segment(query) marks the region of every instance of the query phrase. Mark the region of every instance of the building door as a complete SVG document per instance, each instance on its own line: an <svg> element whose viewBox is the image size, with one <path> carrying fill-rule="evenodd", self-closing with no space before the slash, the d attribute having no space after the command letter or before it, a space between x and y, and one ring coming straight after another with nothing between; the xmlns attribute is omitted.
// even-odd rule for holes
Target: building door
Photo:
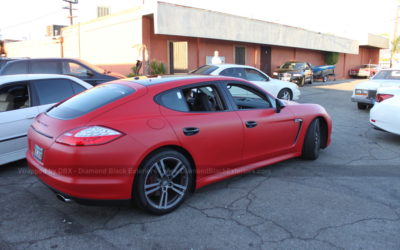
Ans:
<svg viewBox="0 0 400 250"><path fill-rule="evenodd" d="M239 46L235 46L235 64L245 65L246 63L245 59L246 53L245 47Z"/></svg>
<svg viewBox="0 0 400 250"><path fill-rule="evenodd" d="M271 47L267 46L261 46L261 51L260 56L261 54L260 63L261 67L260 67L263 72L270 76L271 76Z"/></svg>
<svg viewBox="0 0 400 250"><path fill-rule="evenodd" d="M188 42L184 41L180 41L176 42L171 41L170 43L169 41L169 64L170 74L181 73L187 73L188 71Z"/></svg>

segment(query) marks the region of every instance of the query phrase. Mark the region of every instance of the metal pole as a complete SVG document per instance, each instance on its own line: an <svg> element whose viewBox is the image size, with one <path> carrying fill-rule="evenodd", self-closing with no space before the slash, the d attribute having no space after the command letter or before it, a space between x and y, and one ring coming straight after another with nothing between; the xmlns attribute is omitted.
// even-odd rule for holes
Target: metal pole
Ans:
<svg viewBox="0 0 400 250"><path fill-rule="evenodd" d="M396 14L395 22L394 33L392 43L391 53L390 58L390 68L392 68L393 64L393 59L396 49L395 45L397 38L398 21L399 17L399 12L400 6L399 4L397 5ZM399 0L398 2L400 2Z"/></svg>

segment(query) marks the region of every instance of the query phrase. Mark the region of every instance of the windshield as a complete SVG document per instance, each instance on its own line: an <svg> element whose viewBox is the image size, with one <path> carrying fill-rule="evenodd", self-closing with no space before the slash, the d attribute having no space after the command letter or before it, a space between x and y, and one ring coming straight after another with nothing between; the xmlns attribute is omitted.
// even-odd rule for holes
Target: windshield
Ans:
<svg viewBox="0 0 400 250"><path fill-rule="evenodd" d="M285 69L294 70L302 69L304 65L304 63L288 62L287 62L280 66L281 69Z"/></svg>
<svg viewBox="0 0 400 250"><path fill-rule="evenodd" d="M209 75L210 74L215 70L218 68L218 67L210 65L205 65L191 72L193 74Z"/></svg>
<svg viewBox="0 0 400 250"><path fill-rule="evenodd" d="M58 119L65 120L73 119L81 116L101 107L120 99L131 94L135 92L135 90L126 86L117 84L109 84L105 85L100 85L96 87L81 93L50 109L47 113L50 116Z"/></svg>
<svg viewBox="0 0 400 250"><path fill-rule="evenodd" d="M383 71L379 71L373 78L375 80L400 80L400 70L381 70Z"/></svg>

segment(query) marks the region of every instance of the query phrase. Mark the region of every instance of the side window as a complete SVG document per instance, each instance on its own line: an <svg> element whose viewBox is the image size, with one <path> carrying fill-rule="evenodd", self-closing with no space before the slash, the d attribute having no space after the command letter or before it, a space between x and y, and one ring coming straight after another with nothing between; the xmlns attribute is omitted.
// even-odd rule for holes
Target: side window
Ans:
<svg viewBox="0 0 400 250"><path fill-rule="evenodd" d="M69 80L65 79L44 79L42 80L35 80L31 82L34 87L38 96L39 105L42 105L54 103L61 101L75 94L74 93L73 88Z"/></svg>
<svg viewBox="0 0 400 250"><path fill-rule="evenodd" d="M60 74L61 72L60 63L56 61L53 61L47 60L45 61L32 61L30 62L31 66L31 73L50 74Z"/></svg>
<svg viewBox="0 0 400 250"><path fill-rule="evenodd" d="M79 64L72 62L63 62L63 74L79 77L87 77L88 75L88 71L86 68Z"/></svg>
<svg viewBox="0 0 400 250"><path fill-rule="evenodd" d="M70 81L73 89L75 95L76 94L82 92L86 90L87 89L83 87L83 86L72 81Z"/></svg>
<svg viewBox="0 0 400 250"><path fill-rule="evenodd" d="M270 102L263 94L252 88L247 86L235 84L229 84L228 83L227 88L233 99L235 104L238 107L236 108L241 110L256 109L262 109L271 108L272 106Z"/></svg>
<svg viewBox="0 0 400 250"><path fill-rule="evenodd" d="M221 71L219 75L226 76L235 77L245 79L245 72L243 68L228 68L222 71Z"/></svg>
<svg viewBox="0 0 400 250"><path fill-rule="evenodd" d="M28 63L25 61L16 61L4 66L4 68L3 75L18 74L27 74L28 72Z"/></svg>
<svg viewBox="0 0 400 250"><path fill-rule="evenodd" d="M189 111L186 101L180 89L175 89L164 93L160 95L160 103L161 105L173 110L186 112Z"/></svg>
<svg viewBox="0 0 400 250"><path fill-rule="evenodd" d="M185 112L206 112L221 111L226 110L226 106L216 88L216 87L208 85L199 87L187 88L181 90L177 89L166 92L160 95L158 101L161 105L174 110Z"/></svg>
<svg viewBox="0 0 400 250"><path fill-rule="evenodd" d="M246 75L246 80L251 81L268 81L268 79L261 73L253 69L247 68L245 69Z"/></svg>
<svg viewBox="0 0 400 250"><path fill-rule="evenodd" d="M215 86L204 86L200 87L188 88L182 90L185 99L188 107L189 111L200 112L221 111L226 110L226 106L217 90Z"/></svg>
<svg viewBox="0 0 400 250"><path fill-rule="evenodd" d="M10 85L0 88L0 112L7 111L9 111L19 109L30 107L30 101L28 88L28 84L25 82L17 82L19 83L14 83Z"/></svg>

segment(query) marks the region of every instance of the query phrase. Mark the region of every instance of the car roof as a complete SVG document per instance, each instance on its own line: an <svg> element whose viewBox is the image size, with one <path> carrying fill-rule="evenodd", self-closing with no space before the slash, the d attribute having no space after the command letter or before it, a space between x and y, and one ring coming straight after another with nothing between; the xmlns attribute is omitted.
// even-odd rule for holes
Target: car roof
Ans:
<svg viewBox="0 0 400 250"><path fill-rule="evenodd" d="M89 84L75 77L70 76L66 75L54 74L19 74L15 75L8 75L0 76L0 85L5 83L19 81L35 80L42 79L48 79L59 78L68 79L72 80L81 84L81 85L88 86Z"/></svg>
<svg viewBox="0 0 400 250"><path fill-rule="evenodd" d="M70 60L81 61L80 59L72 58L62 58L56 57L40 58L34 58L23 57L19 58L13 58L10 60L15 61L31 61L48 60Z"/></svg>
<svg viewBox="0 0 400 250"><path fill-rule="evenodd" d="M208 64L207 66L215 66L222 69L235 67L250 68L254 69L254 67L246 65L234 64ZM205 66L207 65L203 65Z"/></svg>
<svg viewBox="0 0 400 250"><path fill-rule="evenodd" d="M166 75L154 77L152 77L145 79L140 79L138 80L134 78L118 79L120 80L113 81L114 83L119 82L130 83L134 83L139 84L146 87L150 87L158 85L172 83L178 85L180 85L180 83L186 83L190 79L193 83L202 81L203 80L209 81L226 80L233 80L237 81L238 79L233 77L221 76L199 75L185 74L183 75Z"/></svg>

